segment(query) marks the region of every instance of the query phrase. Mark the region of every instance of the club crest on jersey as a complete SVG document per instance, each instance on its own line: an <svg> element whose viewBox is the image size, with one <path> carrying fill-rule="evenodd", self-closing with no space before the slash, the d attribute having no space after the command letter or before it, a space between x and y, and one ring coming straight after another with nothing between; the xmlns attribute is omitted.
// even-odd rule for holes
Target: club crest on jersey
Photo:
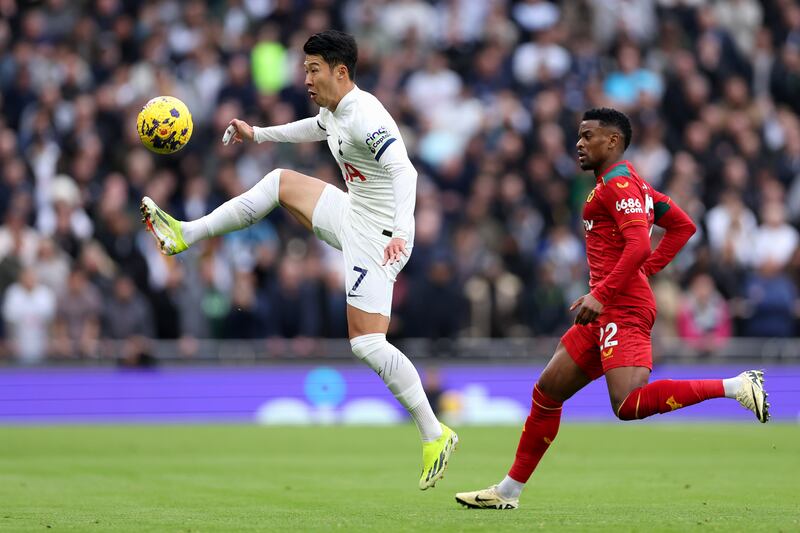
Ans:
<svg viewBox="0 0 800 533"><path fill-rule="evenodd" d="M381 144L391 136L384 126L379 128L379 129L373 132L366 137L365 142L371 153L375 154Z"/></svg>
<svg viewBox="0 0 800 533"><path fill-rule="evenodd" d="M615 205L617 211L625 212L623 213L625 214L645 213L643 208L640 199L630 198L617 201Z"/></svg>

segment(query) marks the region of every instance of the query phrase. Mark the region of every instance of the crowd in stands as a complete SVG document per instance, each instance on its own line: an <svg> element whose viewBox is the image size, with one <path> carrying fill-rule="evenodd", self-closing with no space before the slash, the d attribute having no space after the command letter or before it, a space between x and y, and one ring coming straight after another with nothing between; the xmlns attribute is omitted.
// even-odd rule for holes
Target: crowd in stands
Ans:
<svg viewBox="0 0 800 533"><path fill-rule="evenodd" d="M635 134L628 154L638 173L684 208L698 225L698 232L668 269L651 280L660 306L656 335L680 336L706 354L733 336L784 337L799 335L800 111L800 4L795 0L485 0L40 0L0 0L0 284L5 352L23 361L96 356L103 339L181 338L346 337L341 258L281 210L247 230L201 243L175 258L164 258L140 223L139 199L146 194L181 219L196 219L254 184L273 168L290 168L344 186L326 144L223 146L219 138L234 116L265 127L317 114L303 84L302 45L310 34L333 27L354 33L361 48L355 83L378 97L397 120L419 175L413 257L396 283L392 335L435 338L560 335L570 322L567 306L588 289L581 209L595 178L577 168L574 150L581 113L589 107L614 106L631 116ZM149 98L166 94L181 98L193 113L194 135L186 148L171 157L152 154L141 145L135 128L137 112Z"/></svg>

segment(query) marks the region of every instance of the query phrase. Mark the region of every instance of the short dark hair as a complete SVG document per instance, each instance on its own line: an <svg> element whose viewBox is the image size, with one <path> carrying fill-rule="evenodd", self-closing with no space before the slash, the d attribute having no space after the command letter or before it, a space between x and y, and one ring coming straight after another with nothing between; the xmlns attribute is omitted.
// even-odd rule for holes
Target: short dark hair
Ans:
<svg viewBox="0 0 800 533"><path fill-rule="evenodd" d="M328 30L312 35L306 42L303 48L304 52L308 55L317 55L322 57L324 61L332 67L339 65L343 65L347 67L349 76L351 80L355 79L358 51L356 42L353 36L347 33L335 30Z"/></svg>
<svg viewBox="0 0 800 533"><path fill-rule="evenodd" d="M629 118L623 113L615 109L602 107L604 108L594 108L586 111L583 116L582 121L595 120L600 122L602 126L613 126L619 129L623 135L624 139L624 148L627 149L630 144L632 137L632 128Z"/></svg>

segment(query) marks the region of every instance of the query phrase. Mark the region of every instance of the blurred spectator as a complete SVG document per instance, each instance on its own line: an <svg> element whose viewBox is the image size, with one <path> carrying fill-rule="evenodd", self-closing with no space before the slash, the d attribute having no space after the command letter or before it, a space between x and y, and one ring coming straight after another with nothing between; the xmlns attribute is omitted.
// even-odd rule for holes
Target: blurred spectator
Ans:
<svg viewBox="0 0 800 533"><path fill-rule="evenodd" d="M134 337L152 338L156 330L152 320L152 312L149 304L137 289L131 277L123 274L115 279L111 296L106 302L103 318L105 336L111 339L126 339Z"/></svg>
<svg viewBox="0 0 800 533"><path fill-rule="evenodd" d="M762 225L756 230L752 252L752 262L757 267L769 262L774 264L778 268L782 268L788 264L789 260L793 257L798 245L799 238L797 230L785 221L785 210L782 203L773 201L765 204L762 210Z"/></svg>
<svg viewBox="0 0 800 533"><path fill-rule="evenodd" d="M739 193L733 190L727 190L722 196L720 204L709 210L705 219L709 242L714 253L725 253L729 250L739 264L746 265L750 263L752 248L751 238L756 232L757 225L755 217L751 211L745 206Z"/></svg>
<svg viewBox="0 0 800 533"><path fill-rule="evenodd" d="M266 330L273 335L290 338L299 337L309 337L319 335L320 323L319 308L314 304L315 300L314 295L315 291L314 282L307 277L302 260L297 257L287 256L281 261L278 272L278 276L274 283L262 290L260 294L261 306L267 308L267 319ZM260 331L252 336L263 336L264 331Z"/></svg>
<svg viewBox="0 0 800 533"><path fill-rule="evenodd" d="M557 33L553 30L544 30L539 32L528 42L517 47L513 57L513 70L515 78L518 82L527 87L531 87L537 83L543 83L563 77L567 72L571 63L569 51L560 44Z"/></svg>
<svg viewBox="0 0 800 533"><path fill-rule="evenodd" d="M560 13L558 6L552 3L542 0L524 0L515 4L512 10L512 15L514 20L527 31L534 32L545 30L553 27L559 21Z"/></svg>
<svg viewBox="0 0 800 533"><path fill-rule="evenodd" d="M519 315L522 286L520 279L504 269L499 257L493 254L485 257L481 271L467 280L464 286L464 293L469 303L468 335L478 337L496 337L515 336L521 332Z"/></svg>
<svg viewBox="0 0 800 533"><path fill-rule="evenodd" d="M39 280L56 294L62 290L66 283L70 270L70 261L69 256L58 247L52 239L45 238L40 241L37 259L33 267Z"/></svg>
<svg viewBox="0 0 800 533"><path fill-rule="evenodd" d="M29 364L37 363L44 359L49 350L50 328L55 313L56 303L55 294L47 286L40 284L33 269L26 267L20 273L18 281L7 288L3 301L3 316L6 326L11 352L18 362Z"/></svg>
<svg viewBox="0 0 800 533"><path fill-rule="evenodd" d="M628 38L639 44L644 44L652 40L656 33L656 16L654 0L590 0L594 17L593 31L595 40L604 48L608 47L616 39Z"/></svg>
<svg viewBox="0 0 800 533"><path fill-rule="evenodd" d="M753 337L789 337L796 334L794 325L798 309L798 300L797 289L790 279L775 262L767 261L751 274L747 282L745 293L747 310L746 312L747 320L745 324L744 334Z"/></svg>
<svg viewBox="0 0 800 533"><path fill-rule="evenodd" d="M662 81L656 73L641 66L640 50L633 45L625 45L620 47L617 56L618 70L611 72L604 82L605 95L609 98L612 104L626 110L640 102L641 98L659 99L663 91Z"/></svg>
<svg viewBox="0 0 800 533"><path fill-rule="evenodd" d="M56 176L48 186L49 194L38 211L37 228L42 234L53 238L58 242L59 246L73 256L77 254L81 242L91 236L93 232L93 224L89 216L81 207L81 194L76 184L69 176Z"/></svg>
<svg viewBox="0 0 800 533"><path fill-rule="evenodd" d="M236 339L249 339L263 336L265 325L257 307L254 279L252 275L244 273L238 273L235 278L233 288L230 308L225 327L226 337Z"/></svg>
<svg viewBox="0 0 800 533"><path fill-rule="evenodd" d="M525 296L524 312L525 322L533 335L548 335L555 336L560 335L565 326L569 325L568 305L572 302L567 301L563 287L558 284L554 264L545 261L538 267L534 289Z"/></svg>
<svg viewBox="0 0 800 533"><path fill-rule="evenodd" d="M437 256L429 264L426 276L409 287L408 305L406 311L406 321L404 332L409 336L433 339L448 338L453 339L459 334L462 327L464 301L459 286L455 280L453 267L449 258L442 256Z"/></svg>
<svg viewBox="0 0 800 533"><path fill-rule="evenodd" d="M699 274L689 283L689 290L681 301L677 319L677 331L681 338L703 355L710 355L723 346L732 333L732 324L727 305L724 299L716 289L712 278L707 274Z"/></svg>
<svg viewBox="0 0 800 533"><path fill-rule="evenodd" d="M99 341L101 330L101 319L103 311L103 297L98 289L89 282L85 272L80 268L75 268L69 273L69 277L63 292L58 296L54 327L54 351L58 356L71 358L80 357L92 357L97 355Z"/></svg>
<svg viewBox="0 0 800 533"><path fill-rule="evenodd" d="M631 150L630 159L639 173L643 176L648 176L647 181L656 188L661 188L664 175L670 167L672 160L672 156L662 140L664 132L662 125L658 121L652 120L643 125L641 136Z"/></svg>
<svg viewBox="0 0 800 533"><path fill-rule="evenodd" d="M14 255L19 258L21 264L28 266L33 264L39 251L39 247L40 235L32 228L27 225L25 221L25 213L18 209L12 209L6 214L5 224L0 227L0 259L4 258L10 255Z"/></svg>
<svg viewBox="0 0 800 533"><path fill-rule="evenodd" d="M732 37L735 42L740 53L748 56L753 52L756 35L762 21L762 8L759 2L755 0L714 0L714 15L720 24Z"/></svg>
<svg viewBox="0 0 800 533"><path fill-rule="evenodd" d="M442 54L432 54L427 60L424 69L414 72L407 81L406 92L410 103L418 113L429 113L437 109L437 106L450 105L461 92L462 82L459 76L447 67L447 60Z"/></svg>

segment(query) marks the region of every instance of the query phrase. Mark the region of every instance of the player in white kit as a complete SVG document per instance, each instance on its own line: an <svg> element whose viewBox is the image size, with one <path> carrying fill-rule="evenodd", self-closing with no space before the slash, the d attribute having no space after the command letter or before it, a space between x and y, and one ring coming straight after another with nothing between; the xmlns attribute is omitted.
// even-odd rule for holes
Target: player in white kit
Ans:
<svg viewBox="0 0 800 533"><path fill-rule="evenodd" d="M326 141L341 170L348 189L347 193L318 179L285 169L274 169L250 190L228 201L206 216L194 221L178 221L162 210L148 197L143 198L141 207L147 229L155 236L163 253L171 255L181 252L197 241L241 229L256 223L280 204L322 240L344 253L346 279L348 332L354 354L376 371L416 423L423 443L423 468L419 483L420 490L432 487L442 476L458 439L452 430L437 420L427 399L416 369L406 356L385 339L390 320L393 283L408 260L413 246L417 173L410 161L396 123L378 100L372 95L359 89L354 82L357 53L356 41L349 34L331 30L312 35L304 45L306 82L310 99L320 106L319 115L280 126L253 127L241 120L233 119L223 137L223 144L251 141L294 142Z"/></svg>

